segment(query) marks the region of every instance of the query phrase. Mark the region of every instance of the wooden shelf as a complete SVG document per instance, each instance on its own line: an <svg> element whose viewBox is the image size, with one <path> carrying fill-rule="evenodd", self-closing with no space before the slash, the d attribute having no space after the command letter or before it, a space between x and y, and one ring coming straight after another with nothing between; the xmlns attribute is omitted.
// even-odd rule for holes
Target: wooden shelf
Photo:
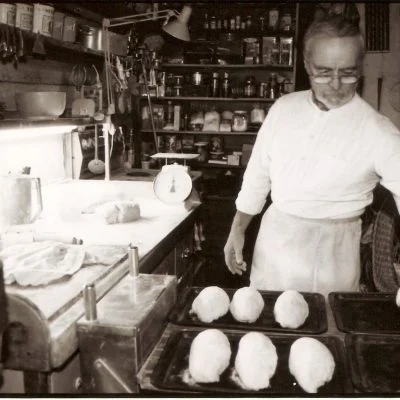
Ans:
<svg viewBox="0 0 400 400"><path fill-rule="evenodd" d="M190 164L191 168L195 169L200 168L212 168L231 169L242 170L246 168L246 166L240 165L233 165L214 163L210 163L206 162L200 163L202 162L191 162Z"/></svg>
<svg viewBox="0 0 400 400"><path fill-rule="evenodd" d="M250 69L287 70L292 70L293 66L286 65L268 64L191 64L165 63L161 65L164 68L184 68L207 69L235 69L239 70L246 69L246 70Z"/></svg>
<svg viewBox="0 0 400 400"><path fill-rule="evenodd" d="M201 135L232 135L239 136L237 135L250 136L256 136L258 132L259 131L249 132L238 132L232 131L228 132L222 131L188 131L182 130L178 131L168 130L158 130L157 128L156 133L163 134L180 134ZM153 131L149 129L144 129L140 132L146 133L150 133Z"/></svg>
<svg viewBox="0 0 400 400"><path fill-rule="evenodd" d="M187 96L164 96L162 97L151 97L152 100L167 101L171 100L174 101L202 101L237 102L255 102L272 103L276 101L274 100L263 98L254 97L248 98L244 98L242 97L238 98L228 97L230 98L220 97L209 97ZM147 100L147 97L143 96L140 98L143 100Z"/></svg>

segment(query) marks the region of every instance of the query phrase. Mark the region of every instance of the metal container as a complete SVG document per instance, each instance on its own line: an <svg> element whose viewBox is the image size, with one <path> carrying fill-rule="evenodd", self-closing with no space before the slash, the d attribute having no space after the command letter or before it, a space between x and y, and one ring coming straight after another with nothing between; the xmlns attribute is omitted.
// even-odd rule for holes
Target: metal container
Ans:
<svg viewBox="0 0 400 400"><path fill-rule="evenodd" d="M102 51L102 32L101 28L98 28L87 25L80 25L78 29L77 36L77 42L81 44L82 46L90 49L95 50Z"/></svg>
<svg viewBox="0 0 400 400"><path fill-rule="evenodd" d="M37 32L43 35L48 36L52 36L53 19L54 11L54 7L42 4L36 3L34 4L33 25L33 32Z"/></svg>
<svg viewBox="0 0 400 400"><path fill-rule="evenodd" d="M204 77L202 73L197 71L192 74L192 84L198 86L203 85L204 81Z"/></svg>

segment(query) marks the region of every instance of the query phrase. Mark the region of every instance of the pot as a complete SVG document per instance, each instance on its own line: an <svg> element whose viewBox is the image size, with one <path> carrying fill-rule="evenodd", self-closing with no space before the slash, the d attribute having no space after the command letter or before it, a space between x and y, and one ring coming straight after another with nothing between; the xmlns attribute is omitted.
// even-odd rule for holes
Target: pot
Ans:
<svg viewBox="0 0 400 400"><path fill-rule="evenodd" d="M102 32L101 28L98 28L87 25L80 25L78 31L77 38L77 42L81 44L82 46L90 49L95 50L102 51Z"/></svg>
<svg viewBox="0 0 400 400"><path fill-rule="evenodd" d="M15 225L31 224L38 218L43 209L40 178L34 178L27 175L10 175L0 176L0 233Z"/></svg>

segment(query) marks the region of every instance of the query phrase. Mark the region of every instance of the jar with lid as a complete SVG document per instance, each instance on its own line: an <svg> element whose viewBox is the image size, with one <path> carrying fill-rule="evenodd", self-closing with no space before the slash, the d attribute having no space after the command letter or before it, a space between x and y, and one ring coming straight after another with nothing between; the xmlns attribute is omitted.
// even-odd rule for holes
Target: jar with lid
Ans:
<svg viewBox="0 0 400 400"><path fill-rule="evenodd" d="M231 96L231 81L229 77L229 73L228 72L224 72L224 75L221 86L221 96L226 98Z"/></svg>
<svg viewBox="0 0 400 400"><path fill-rule="evenodd" d="M288 32L291 31L292 27L292 18L291 13L287 12L285 12L282 16L280 20L280 30L284 32Z"/></svg>
<svg viewBox="0 0 400 400"><path fill-rule="evenodd" d="M255 78L254 76L250 76L246 78L246 79L243 92L244 92L244 97L256 97L256 85Z"/></svg>
<svg viewBox="0 0 400 400"><path fill-rule="evenodd" d="M279 26L279 9L275 7L274 7L270 9L268 13L268 29L272 31L277 31Z"/></svg>
<svg viewBox="0 0 400 400"><path fill-rule="evenodd" d="M248 127L248 116L246 111L241 110L237 110L233 112L232 121L232 131L239 132L243 132L247 131Z"/></svg>

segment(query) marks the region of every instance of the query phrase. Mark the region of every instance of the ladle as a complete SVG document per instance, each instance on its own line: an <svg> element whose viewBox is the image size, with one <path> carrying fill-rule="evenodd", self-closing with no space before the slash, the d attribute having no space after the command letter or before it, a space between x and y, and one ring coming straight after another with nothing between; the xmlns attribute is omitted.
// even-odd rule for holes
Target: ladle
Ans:
<svg viewBox="0 0 400 400"><path fill-rule="evenodd" d="M90 172L94 174L101 174L105 172L105 163L101 160L98 159L98 137L97 124L95 124L95 158L88 163L88 167Z"/></svg>

